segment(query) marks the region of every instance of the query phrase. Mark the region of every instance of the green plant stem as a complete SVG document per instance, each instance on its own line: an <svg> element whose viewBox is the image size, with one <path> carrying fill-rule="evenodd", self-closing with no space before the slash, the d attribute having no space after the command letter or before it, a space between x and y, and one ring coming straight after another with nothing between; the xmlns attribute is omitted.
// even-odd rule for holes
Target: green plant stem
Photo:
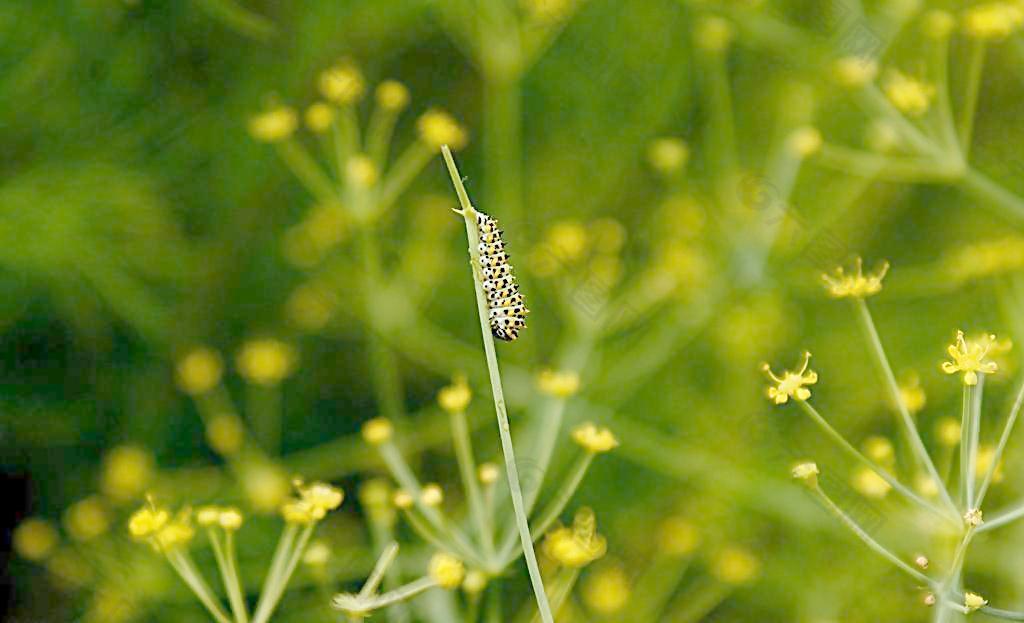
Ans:
<svg viewBox="0 0 1024 623"><path fill-rule="evenodd" d="M253 618L252 623L267 623L281 599L289 581L303 554L315 528L317 523L312 523L303 527L295 546L284 563L279 569L277 576L273 580L268 594L261 595L260 604Z"/></svg>
<svg viewBox="0 0 1024 623"><path fill-rule="evenodd" d="M326 203L337 199L337 192L336 187L305 148L292 138L275 144L280 157L300 182L318 201Z"/></svg>
<svg viewBox="0 0 1024 623"><path fill-rule="evenodd" d="M430 147L419 141L415 141L400 155L389 169L387 175L380 186L376 209L380 212L384 212L392 206L398 198L409 186L415 178L425 167L434 155Z"/></svg>
<svg viewBox="0 0 1024 623"><path fill-rule="evenodd" d="M369 121L366 134L366 151L379 171L384 171L386 167L389 149L396 121L398 117L397 111L377 105L374 109Z"/></svg>
<svg viewBox="0 0 1024 623"><path fill-rule="evenodd" d="M246 412L251 424L253 432L263 450L270 456L278 456L281 451L282 417L281 390L279 384L267 385L249 384L246 388Z"/></svg>
<svg viewBox="0 0 1024 623"><path fill-rule="evenodd" d="M986 375L979 372L978 384L975 386L970 407L971 435L970 443L968 483L967 509L978 508L975 494L977 482L977 474L978 454L980 442L980 424L984 384Z"/></svg>
<svg viewBox="0 0 1024 623"><path fill-rule="evenodd" d="M986 52L986 43L982 38L971 40L967 65L967 82L965 98L958 126L958 134L961 151L965 160L969 158L971 147L972 137Z"/></svg>
<svg viewBox="0 0 1024 623"><path fill-rule="evenodd" d="M938 588L938 584L933 580L902 560L888 549L873 538L865 531L850 517L818 486L814 486L812 489L831 512L863 542L871 549L886 559L919 582L930 587L934 590Z"/></svg>
<svg viewBox="0 0 1024 623"><path fill-rule="evenodd" d="M701 584L686 591L682 599L683 603L678 607L668 619L672 623L694 623L705 620L708 614L720 605L734 590L733 585L706 578Z"/></svg>
<svg viewBox="0 0 1024 623"><path fill-rule="evenodd" d="M479 274L478 236L475 211L471 204L448 146L442 146L442 153L457 194L466 226L480 324L493 395L499 432L515 517L533 589L543 623L553 623L554 619L537 562L524 505L518 474L495 347L488 320L488 309Z"/></svg>
<svg viewBox="0 0 1024 623"><path fill-rule="evenodd" d="M521 83L516 73L493 71L485 74L483 85L483 119L484 123L483 144L484 152L486 204L501 213L507 222L521 227L525 226L522 204L522 136Z"/></svg>
<svg viewBox="0 0 1024 623"><path fill-rule="evenodd" d="M1003 209L1003 215L1009 217L1018 224L1024 221L1024 201L1020 197L1001 186L977 170L969 167L961 179L961 186L964 190L978 198L983 199Z"/></svg>
<svg viewBox="0 0 1024 623"><path fill-rule="evenodd" d="M949 62L949 38L945 37L940 40L933 42L931 46L930 57L936 84L936 103L933 109L946 149L956 153L961 161L965 160L960 147L950 99Z"/></svg>
<svg viewBox="0 0 1024 623"><path fill-rule="evenodd" d="M934 483L939 493L953 517L959 518L959 513L949 493L943 478L939 474L922 440L921 436L903 399L895 376L867 304L862 298L855 298L854 303L861 328L870 345L876 365L882 373L891 400L897 409L906 438L912 449L918 468L924 468Z"/></svg>
<svg viewBox="0 0 1024 623"><path fill-rule="evenodd" d="M716 166L713 174L718 198L725 206L733 206L737 203L734 182L737 169L736 142L734 130L734 114L730 83L723 52L709 52L702 57L708 95L709 125L708 147L711 161Z"/></svg>
<svg viewBox="0 0 1024 623"><path fill-rule="evenodd" d="M237 555L235 540L235 531L228 529L225 533L225 558L227 569L227 575L226 580L229 584L227 590L232 608L235 613L239 623L248 623L248 614L245 599L244 590L238 568Z"/></svg>
<svg viewBox="0 0 1024 623"><path fill-rule="evenodd" d="M186 554L177 550L167 552L167 559L178 574L189 587L208 611L217 623L231 623L231 619L223 609Z"/></svg>
<svg viewBox="0 0 1024 623"><path fill-rule="evenodd" d="M1024 401L1024 382L1022 382L1019 390L1006 422L993 456L977 494L975 506L981 508L983 504L985 496L991 483L996 470L1000 462L1006 445L1012 432Z"/></svg>
<svg viewBox="0 0 1024 623"><path fill-rule="evenodd" d="M806 401L797 400L797 403L839 447L851 457L873 471L904 497L926 509L930 510L948 521L952 519L949 515L923 498L901 483L889 472L865 456L855 448L823 418L817 410Z"/></svg>
<svg viewBox="0 0 1024 623"><path fill-rule="evenodd" d="M960 464L959 493L961 505L965 509L969 508L970 498L972 494L971 488L973 484L970 474L973 466L970 462L971 456L971 406L973 402L972 396L974 388L964 383L962 394L961 427L961 437L959 463Z"/></svg>
<svg viewBox="0 0 1024 623"><path fill-rule="evenodd" d="M379 557L370 575L360 590L359 597L368 597L374 594L397 555L399 550L399 546L395 541L387 545Z"/></svg>
<svg viewBox="0 0 1024 623"><path fill-rule="evenodd" d="M286 563L289 556L298 531L298 525L289 523L285 527L280 536L272 558L271 564L264 581L253 618L253 622L257 623L266 607L266 603L273 589L273 585L279 576L282 568Z"/></svg>
<svg viewBox="0 0 1024 623"><path fill-rule="evenodd" d="M429 577L423 577L393 590L366 601L368 609L375 610L401 602L403 602L437 585L435 581Z"/></svg>
<svg viewBox="0 0 1024 623"><path fill-rule="evenodd" d="M690 557L675 557L663 552L657 552L653 560L636 580L634 586L634 594L643 596L642 600L630 603L629 613L615 618L614 623L628 623L632 621L653 621L664 620L662 617L665 607L682 581L690 564Z"/></svg>
<svg viewBox="0 0 1024 623"><path fill-rule="evenodd" d="M450 420L454 446L462 480L471 515L476 524L478 535L484 551L484 558L492 559L494 555L494 536L486 515L486 511L477 476L477 471L465 410L461 410L450 414Z"/></svg>
<svg viewBox="0 0 1024 623"><path fill-rule="evenodd" d="M206 530L212 547L225 590L228 596L233 616L236 623L246 623L248 619L245 603L241 593L241 588L228 560L228 555L234 555L233 546L230 554L226 550L226 545L221 543L216 527L210 527ZM231 538L232 532L226 532L226 538Z"/></svg>

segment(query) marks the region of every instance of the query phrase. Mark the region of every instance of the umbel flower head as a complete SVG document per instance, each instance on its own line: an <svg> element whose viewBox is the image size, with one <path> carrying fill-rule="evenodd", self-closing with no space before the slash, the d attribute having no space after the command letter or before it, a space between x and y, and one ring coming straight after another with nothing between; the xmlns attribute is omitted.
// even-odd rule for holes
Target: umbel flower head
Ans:
<svg viewBox="0 0 1024 623"><path fill-rule="evenodd" d="M818 379L817 373L809 369L809 363L811 356L811 352L805 351L803 355L803 360L798 371L794 372L788 370L784 371L781 377L776 375L767 363L762 364L762 370L775 385L767 387L767 397L779 405L787 403L790 398L802 401L807 400L812 394L806 386L815 384Z"/></svg>
<svg viewBox="0 0 1024 623"><path fill-rule="evenodd" d="M599 427L592 423L588 422L580 425L573 429L572 434L573 440L587 451L596 454L607 452L618 446L619 442L611 431L604 427Z"/></svg>
<svg viewBox="0 0 1024 623"><path fill-rule="evenodd" d="M544 542L543 550L548 557L565 567L580 568L605 555L607 547L606 539L596 532L596 519L592 510L586 507L579 510L575 515L572 527L559 527L548 534Z"/></svg>
<svg viewBox="0 0 1024 623"><path fill-rule="evenodd" d="M963 381L965 385L972 386L978 384L978 373L990 374L997 371L998 367L996 362L985 359L995 345L997 350L1005 347L997 343L995 335L987 334L975 339L965 339L963 332L958 330L956 341L946 349L952 360L943 362L941 367L944 372L948 374L963 372Z"/></svg>
<svg viewBox="0 0 1024 623"><path fill-rule="evenodd" d="M296 480L294 484L299 495L282 506L281 511L282 515L287 522L295 524L309 524L323 519L328 511L338 508L342 503L344 496L343 492L339 489L322 482L315 482L305 486L300 480Z"/></svg>
<svg viewBox="0 0 1024 623"><path fill-rule="evenodd" d="M835 298L865 298L881 292L882 286L882 281L887 273L889 266L888 262L883 261L874 273L864 274L862 258L856 257L853 271L847 273L842 265L835 268L832 275L823 274L822 278L829 294Z"/></svg>

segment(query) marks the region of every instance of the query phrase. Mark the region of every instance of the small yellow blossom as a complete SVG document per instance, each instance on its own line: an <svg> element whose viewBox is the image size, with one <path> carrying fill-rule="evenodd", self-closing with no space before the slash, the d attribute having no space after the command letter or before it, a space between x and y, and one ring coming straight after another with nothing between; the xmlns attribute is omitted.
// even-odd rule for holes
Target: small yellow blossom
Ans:
<svg viewBox="0 0 1024 623"><path fill-rule="evenodd" d="M954 418L950 417L943 417L936 422L935 427L935 437L941 445L948 447L954 447L961 442L961 423Z"/></svg>
<svg viewBox="0 0 1024 623"><path fill-rule="evenodd" d="M605 565L600 569L593 572L584 581L581 592L583 601L589 610L600 615L610 615L620 611L628 604L631 594L630 579L620 564L614 563Z"/></svg>
<svg viewBox="0 0 1024 623"><path fill-rule="evenodd" d="M138 510L130 517L128 529L131 536L138 539L143 539L151 537L164 528L170 520L170 514L164 509L159 508L151 503Z"/></svg>
<svg viewBox="0 0 1024 623"><path fill-rule="evenodd" d="M886 154L893 152L900 147L902 139L898 129L891 120L883 118L877 118L870 121L865 131L865 141L869 148L876 152Z"/></svg>
<svg viewBox="0 0 1024 623"><path fill-rule="evenodd" d="M580 379L578 373L571 371L557 371L549 369L545 369L540 372L537 379L538 386L543 393L552 396L565 399L574 395L579 391L580 383Z"/></svg>
<svg viewBox="0 0 1024 623"><path fill-rule="evenodd" d="M139 620L140 609L133 595L127 594L123 586L113 584L109 586L102 586L93 591L87 610L83 619L87 623L126 623Z"/></svg>
<svg viewBox="0 0 1024 623"><path fill-rule="evenodd" d="M297 359L297 355L293 347L278 340L267 338L250 340L242 348L236 357L236 363L240 373L247 381L260 385L271 386L279 383L293 372Z"/></svg>
<svg viewBox="0 0 1024 623"><path fill-rule="evenodd" d="M1024 23L1024 9L1009 2L991 2L984 4L980 4L967 9L963 16L963 29L968 36L980 39L999 40L1005 39L1021 28Z"/></svg>
<svg viewBox="0 0 1024 623"><path fill-rule="evenodd" d="M301 329L310 332L315 332L324 328L331 321L337 306L337 301L333 294L326 288L314 283L307 283L299 286L293 290L286 304L286 312L289 320Z"/></svg>
<svg viewBox="0 0 1024 623"><path fill-rule="evenodd" d="M605 555L607 544L605 538L596 532L596 521L593 511L588 508L582 508L575 515L572 527L560 527L548 533L543 544L543 551L550 558L562 566L576 568L582 567Z"/></svg>
<svg viewBox="0 0 1024 623"><path fill-rule="evenodd" d="M712 557L710 571L718 580L728 584L745 584L755 579L760 573L760 562L754 554L746 549L736 546L728 546L719 551Z"/></svg>
<svg viewBox="0 0 1024 623"><path fill-rule="evenodd" d="M117 501L122 502L138 498L143 494L155 475L155 460L149 452L140 447L129 445L116 447L106 454L103 460L103 468L101 480L101 489L104 494Z"/></svg>
<svg viewBox="0 0 1024 623"><path fill-rule="evenodd" d="M56 548L59 542L58 532L51 522L37 518L29 518L18 524L13 533L12 540L13 549L23 558L36 562L46 559Z"/></svg>
<svg viewBox="0 0 1024 623"><path fill-rule="evenodd" d="M895 449L892 443L888 438L881 436L870 436L863 442L862 447L865 455L873 461L879 464L886 466L894 464L896 458L895 453Z"/></svg>
<svg viewBox="0 0 1024 623"><path fill-rule="evenodd" d="M478 468L478 477L481 483L485 485L490 485L495 483L500 476L500 471L498 466L493 463L483 463Z"/></svg>
<svg viewBox="0 0 1024 623"><path fill-rule="evenodd" d="M686 556L692 553L700 543L700 534L696 525L681 515L672 515L662 520L658 525L656 533L656 541L659 551L669 556L678 557Z"/></svg>
<svg viewBox="0 0 1024 623"><path fill-rule="evenodd" d="M358 154L350 157L346 164L346 178L351 185L356 188L368 188L373 186L377 182L379 174L377 168L372 159L364 154Z"/></svg>
<svg viewBox="0 0 1024 623"><path fill-rule="evenodd" d="M465 568L462 562L458 559L446 553L438 552L432 556L428 568L428 576L439 586L446 589L454 589L459 587L462 582L465 575Z"/></svg>
<svg viewBox="0 0 1024 623"><path fill-rule="evenodd" d="M244 520L242 513L236 508L225 508L219 514L218 519L218 523L223 530L235 531L240 528Z"/></svg>
<svg viewBox="0 0 1024 623"><path fill-rule="evenodd" d="M478 595L484 591L489 581L487 574L479 570L470 570L466 575L462 583L462 589L467 593L471 595Z"/></svg>
<svg viewBox="0 0 1024 623"><path fill-rule="evenodd" d="M352 104L361 98L365 90L364 78L356 65L350 59L344 59L334 66L322 72L319 78L319 88L322 95L328 100L335 103L345 105Z"/></svg>
<svg viewBox="0 0 1024 623"><path fill-rule="evenodd" d="M925 13L922 22L922 29L925 35L933 39L941 40L947 38L956 26L956 20L954 16L947 11L939 9L934 9Z"/></svg>
<svg viewBox="0 0 1024 623"><path fill-rule="evenodd" d="M876 499L884 498L890 491L892 487L889 483L870 468L866 467L858 467L851 477L851 484L853 488L866 497Z"/></svg>
<svg viewBox="0 0 1024 623"><path fill-rule="evenodd" d="M270 512L278 509L288 496L291 486L288 476L278 467L274 465L261 462L247 467L243 473L242 483L243 489L251 506L258 512Z"/></svg>
<svg viewBox="0 0 1024 623"><path fill-rule="evenodd" d="M464 412L468 406L472 397L472 393L466 379L465 375L459 374L454 377L451 385L446 386L439 391L437 396L438 402L442 409L447 412L452 414Z"/></svg>
<svg viewBox="0 0 1024 623"><path fill-rule="evenodd" d="M939 492L938 486L934 478L927 474L923 473L917 473L914 479L914 485L917 491L927 498L934 498Z"/></svg>
<svg viewBox="0 0 1024 623"><path fill-rule="evenodd" d="M952 360L942 363L941 369L948 374L963 372L963 381L965 385L972 386L978 384L978 373L991 374L997 371L998 365L993 361L987 361L986 358L991 348L997 343L995 335L989 334L984 335L977 339L966 340L962 331L958 331L955 343L948 346L947 351Z"/></svg>
<svg viewBox="0 0 1024 623"><path fill-rule="evenodd" d="M887 75L884 86L884 92L891 103L900 111L912 117L919 117L925 114L931 106L931 102L935 94L934 86L906 75L893 69Z"/></svg>
<svg viewBox="0 0 1024 623"><path fill-rule="evenodd" d="M579 221L566 219L553 223L546 231L544 236L546 249L553 255L553 260L560 265L574 262L582 258L588 247L590 241L587 230Z"/></svg>
<svg viewBox="0 0 1024 623"><path fill-rule="evenodd" d="M802 481L812 488L817 487L818 477L820 473L818 466L813 462L804 462L798 464L792 468L791 473L793 478Z"/></svg>
<svg viewBox="0 0 1024 623"><path fill-rule="evenodd" d="M282 105L276 105L263 112L253 116L249 119L248 128L250 135L257 140L264 142L278 142L288 139L295 131L298 125L298 116L293 108Z"/></svg>
<svg viewBox="0 0 1024 623"><path fill-rule="evenodd" d="M430 507L435 507L440 506L444 499L443 490L437 483L429 483L423 487L420 496L420 500L423 505Z"/></svg>
<svg viewBox="0 0 1024 623"><path fill-rule="evenodd" d="M622 248L626 240L627 232L622 223L612 218L597 218L590 223L588 237L591 241L593 247L597 252L607 254L617 254Z"/></svg>
<svg viewBox="0 0 1024 623"><path fill-rule="evenodd" d="M331 553L330 547L324 541L315 541L309 545L303 557L303 563L309 566L316 567L323 566L329 561Z"/></svg>
<svg viewBox="0 0 1024 623"><path fill-rule="evenodd" d="M584 423L572 429L572 437L574 441L588 452L595 454L607 452L618 446L619 442L611 431L603 427L599 427L592 423Z"/></svg>
<svg viewBox="0 0 1024 623"><path fill-rule="evenodd" d="M468 135L465 129L448 113L439 109L431 109L421 115L417 121L417 128L420 141L433 150L439 150L442 145L447 145L453 150L464 148L468 141Z"/></svg>
<svg viewBox="0 0 1024 623"><path fill-rule="evenodd" d="M324 132L330 128L335 118L335 110L327 102L315 102L306 109L304 118L307 127L313 132L319 134Z"/></svg>
<svg viewBox="0 0 1024 623"><path fill-rule="evenodd" d="M878 64L874 59L860 56L845 56L834 61L832 66L833 76L837 83L846 88L858 88L870 83L876 78L878 71Z"/></svg>
<svg viewBox="0 0 1024 623"><path fill-rule="evenodd" d="M802 158L806 158L815 154L821 149L823 142L823 138L820 132L817 128L810 126L804 126L793 131L788 138L787 147L794 155Z"/></svg>
<svg viewBox="0 0 1024 623"><path fill-rule="evenodd" d="M412 496L407 490L400 489L395 491L392 500L395 507L403 510L411 508L414 504L414 500Z"/></svg>
<svg viewBox="0 0 1024 623"><path fill-rule="evenodd" d="M690 150L686 143L681 139L673 137L664 137L653 140L647 147L647 159L652 168L661 174L668 175L680 172L686 165L690 156Z"/></svg>
<svg viewBox="0 0 1024 623"><path fill-rule="evenodd" d="M221 511L220 507L212 506L204 506L196 509L196 523L201 527L212 527L218 523Z"/></svg>
<svg viewBox="0 0 1024 623"><path fill-rule="evenodd" d="M376 478L364 482L359 489L359 497L363 510L372 522L389 526L393 524L395 519L394 507L392 501L393 490L388 481L382 478Z"/></svg>
<svg viewBox="0 0 1024 623"><path fill-rule="evenodd" d="M73 539L80 541L88 541L107 532L110 526L111 518L107 506L99 496L90 496L71 505L64 514L63 521L66 530Z"/></svg>
<svg viewBox="0 0 1024 623"><path fill-rule="evenodd" d="M371 445L377 446L387 442L393 437L393 426L388 418L380 417L376 417L364 423L361 430L362 435L364 440Z"/></svg>
<svg viewBox="0 0 1024 623"><path fill-rule="evenodd" d="M1013 235L984 240L971 244L958 247L947 254L944 262L951 277L960 283L1002 273L1021 270L1024 266L1024 237Z"/></svg>
<svg viewBox="0 0 1024 623"><path fill-rule="evenodd" d="M323 482L314 482L307 485L297 480L295 485L301 499L311 505L316 511L318 515L317 519L322 518L326 513L339 507L344 499L344 494L342 490Z"/></svg>
<svg viewBox="0 0 1024 623"><path fill-rule="evenodd" d="M920 379L916 373L911 373L904 376L899 385L900 398L910 414L915 414L923 410L927 403L927 397L923 388L920 383Z"/></svg>
<svg viewBox="0 0 1024 623"><path fill-rule="evenodd" d="M393 80L386 80L378 85L375 95L377 103L381 108L391 111L398 111L403 109L408 105L410 97L408 89L400 82Z"/></svg>
<svg viewBox="0 0 1024 623"><path fill-rule="evenodd" d="M223 362L219 352L207 347L197 347L189 352L177 362L176 371L176 379L178 387L184 392L191 395L200 395L206 393L218 385L221 379L223 368Z"/></svg>
<svg viewBox="0 0 1024 623"><path fill-rule="evenodd" d="M969 591L965 593L964 600L964 605L968 612L973 612L987 605L989 601L975 593Z"/></svg>
<svg viewBox="0 0 1024 623"><path fill-rule="evenodd" d="M796 372L786 370L781 377L775 375L767 363L762 364L762 370L776 385L767 387L767 396L777 405L786 404L790 398L802 401L807 400L811 395L811 391L803 386L816 384L818 380L817 373L809 369L809 363L811 356L811 352L805 351L800 369Z"/></svg>
<svg viewBox="0 0 1024 623"><path fill-rule="evenodd" d="M151 541L154 547L161 551L168 551L185 546L194 538L195 532L191 524L191 513L188 509L184 509L173 519L156 532Z"/></svg>
<svg viewBox="0 0 1024 623"><path fill-rule="evenodd" d="M855 260L854 271L847 273L843 267L839 266L835 268L832 275L826 274L821 275L827 290L833 298L865 298L878 293L882 288L882 282L887 273L889 266L888 262L882 262L876 272L864 274L862 260L858 256Z"/></svg>
<svg viewBox="0 0 1024 623"><path fill-rule="evenodd" d="M324 514L310 503L301 499L292 499L281 506L281 514L284 520L290 524L306 525L311 524L323 518Z"/></svg>
<svg viewBox="0 0 1024 623"><path fill-rule="evenodd" d="M698 46L710 52L721 52L728 48L734 37L734 28L730 22L717 16L709 16L701 19L697 24L695 30L695 40Z"/></svg>
<svg viewBox="0 0 1024 623"><path fill-rule="evenodd" d="M205 431L205 438L210 447L219 454L228 456L236 454L243 447L245 439L245 431L243 422L238 416L230 413L222 413L212 417L207 424Z"/></svg>
<svg viewBox="0 0 1024 623"><path fill-rule="evenodd" d="M970 527L978 527L984 522L982 509L974 508L966 511L963 518L966 525Z"/></svg>

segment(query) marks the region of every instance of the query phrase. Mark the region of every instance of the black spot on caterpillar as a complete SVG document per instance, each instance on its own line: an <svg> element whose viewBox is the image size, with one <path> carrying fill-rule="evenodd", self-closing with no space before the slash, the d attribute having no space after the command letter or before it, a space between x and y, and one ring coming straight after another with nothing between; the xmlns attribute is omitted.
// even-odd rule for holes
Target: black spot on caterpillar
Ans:
<svg viewBox="0 0 1024 623"><path fill-rule="evenodd" d="M525 318L529 311L526 307L509 263L509 257L505 250L505 244L501 237L502 231L498 229L496 221L484 213L476 211L476 221L480 243L478 248L483 281L482 285L488 302L490 326L494 337L506 341L513 341L517 339L520 331L526 326Z"/></svg>

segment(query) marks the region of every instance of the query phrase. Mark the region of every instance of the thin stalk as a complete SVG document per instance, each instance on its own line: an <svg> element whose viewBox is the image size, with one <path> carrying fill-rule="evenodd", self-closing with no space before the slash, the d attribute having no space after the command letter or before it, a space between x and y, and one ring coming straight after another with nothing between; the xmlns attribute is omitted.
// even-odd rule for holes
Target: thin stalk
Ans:
<svg viewBox="0 0 1024 623"><path fill-rule="evenodd" d="M241 589L237 582L237 578L233 576L228 563L228 555L225 544L222 544L216 529L211 527L206 530L212 547L225 590L228 596L233 616L236 623L246 623L248 618L244 601L241 594ZM231 532L227 532L226 536L230 538Z"/></svg>
<svg viewBox="0 0 1024 623"><path fill-rule="evenodd" d="M973 130L986 52L986 42L981 38L971 41L967 66L967 90L965 96L964 104L958 124L958 134L960 146L965 160L969 158Z"/></svg>
<svg viewBox="0 0 1024 623"><path fill-rule="evenodd" d="M695 623L706 619L707 615L726 599L733 590L732 585L714 580L707 579L695 589L687 590L684 596L685 601L673 614L670 620L674 623Z"/></svg>
<svg viewBox="0 0 1024 623"><path fill-rule="evenodd" d="M487 521L486 512L478 478L466 414L463 409L450 415L450 420L454 446L462 480L471 515L476 524L479 538L484 550L485 558L494 558L494 536Z"/></svg>
<svg viewBox="0 0 1024 623"><path fill-rule="evenodd" d="M1024 516L1024 501L1019 503L987 519L982 525L978 527L977 532L983 532L991 530L1004 525Z"/></svg>
<svg viewBox="0 0 1024 623"><path fill-rule="evenodd" d="M442 153L458 197L466 227L480 324L493 395L499 432L515 517L533 589L543 623L553 623L553 617L534 549L519 480L499 369L493 337L490 329L488 309L481 282L479 264L478 234L476 224L476 212L470 202L461 178L448 146L442 146Z"/></svg>
<svg viewBox="0 0 1024 623"><path fill-rule="evenodd" d="M248 623L248 614L245 602L244 591L238 567L234 530L227 530L225 538L225 560L227 564L227 576L226 581L230 584L227 588L230 603L239 623Z"/></svg>
<svg viewBox="0 0 1024 623"><path fill-rule="evenodd" d="M167 559L178 574L189 587L208 611L217 623L232 623L231 620L213 595L210 589L186 556L181 551L169 551L167 555Z"/></svg>
<svg viewBox="0 0 1024 623"><path fill-rule="evenodd" d="M819 426L826 434L833 441L852 458L869 468L907 499L935 513L948 521L952 519L949 515L898 481L893 475L873 461L869 459L856 449L823 418L817 410L806 401L796 401L800 406ZM956 521L959 525L959 516Z"/></svg>
<svg viewBox="0 0 1024 623"><path fill-rule="evenodd" d="M282 418L281 393L280 386L276 384L269 386L254 384L249 384L246 389L246 412L251 424L252 429L263 450L270 456L280 456L281 448Z"/></svg>
<svg viewBox="0 0 1024 623"><path fill-rule="evenodd" d="M422 514L417 512L415 508L403 509L403 515L407 522L419 536L439 550L452 551L467 561L480 566L486 566L485 561L481 560L471 548L452 539L448 533L445 525L437 526L433 525L424 519Z"/></svg>
<svg viewBox="0 0 1024 623"><path fill-rule="evenodd" d="M378 171L385 171L389 148L391 142L396 121L398 117L398 111L377 105L372 113L367 127L366 140L366 151L376 166Z"/></svg>
<svg viewBox="0 0 1024 623"><path fill-rule="evenodd" d="M1012 219L1018 223L1024 221L1024 201L1017 195L998 184L977 170L969 167L961 179L961 185L964 190L977 197L993 204L1002 209L1002 214Z"/></svg>
<svg viewBox="0 0 1024 623"><path fill-rule="evenodd" d="M414 581L388 592L366 601L367 609L375 610L401 602L403 602L437 585L433 579L428 576Z"/></svg>
<svg viewBox="0 0 1024 623"><path fill-rule="evenodd" d="M337 199L337 192L335 186L316 161L303 146L292 138L276 144L278 154L296 177L309 192L321 202L329 202Z"/></svg>
<svg viewBox="0 0 1024 623"><path fill-rule="evenodd" d="M971 405L973 401L972 395L974 388L964 383L962 395L961 426L960 461L959 495L961 504L965 509L969 508L971 487L974 485L970 476L973 466L970 462L971 456Z"/></svg>
<svg viewBox="0 0 1024 623"><path fill-rule="evenodd" d="M924 444L911 415L904 402L900 389L869 309L863 298L855 298L855 305L862 330L870 343L875 362L882 373L891 399L896 406L907 440L910 444L918 467L926 470L929 476L934 482L940 495L954 517L959 517L959 513L950 495L943 479L939 474Z"/></svg>
<svg viewBox="0 0 1024 623"><path fill-rule="evenodd" d="M380 187L377 204L377 211L383 212L390 208L398 198L408 187L435 154L424 142L416 141L405 150L388 170L387 174Z"/></svg>
<svg viewBox="0 0 1024 623"><path fill-rule="evenodd" d="M270 567L265 578L252 622L257 623L266 607L266 603L273 589L273 585L281 573L281 569L286 563L291 551L298 529L297 525L289 523L282 532L275 550Z"/></svg>
<svg viewBox="0 0 1024 623"><path fill-rule="evenodd" d="M252 623L265 623L269 620L278 604L292 575L302 556L316 526L315 522L304 527L294 548L290 553L290 557L279 570L279 574L272 583L270 595L261 595L261 604L253 618Z"/></svg>
<svg viewBox="0 0 1024 623"><path fill-rule="evenodd" d="M737 169L737 155L734 127L734 115L731 88L725 63L724 53L719 52L709 52L704 60L704 74L708 82L707 88L710 119L709 136L709 146L711 161L717 165L714 176L719 198L725 205L735 205L734 175Z"/></svg>
<svg viewBox="0 0 1024 623"><path fill-rule="evenodd" d="M359 592L359 596L365 598L374 594L397 555L399 550L399 545L395 542L391 542L384 550L380 556L371 573Z"/></svg>
<svg viewBox="0 0 1024 623"><path fill-rule="evenodd" d="M977 465L980 440L980 422L983 392L983 387L986 374L980 372L977 385L975 386L970 407L971 433L969 460L968 497L968 509L978 508L975 495L977 480Z"/></svg>
<svg viewBox="0 0 1024 623"><path fill-rule="evenodd" d="M332 124L335 152L335 160L339 184L344 184L346 177L345 172L348 159L360 151L360 134L357 113L352 105L342 105L339 109Z"/></svg>
<svg viewBox="0 0 1024 623"><path fill-rule="evenodd" d="M934 109L937 120L946 148L956 153L960 159L964 160L960 147L949 94L950 85L949 76L949 38L943 38L939 41L935 41L931 47L931 59L936 85L936 104Z"/></svg>
<svg viewBox="0 0 1024 623"><path fill-rule="evenodd" d="M615 623L626 623L630 621L654 621L659 620L673 594L683 579L690 564L690 557L671 557L660 552L636 581L634 587L634 594L643 596L643 599L631 604L628 615L615 619Z"/></svg>
<svg viewBox="0 0 1024 623"><path fill-rule="evenodd" d="M934 589L938 588L938 583L902 560L888 549L873 538L865 531L848 515L817 485L812 488L829 510L863 542L870 548L916 580Z"/></svg>

